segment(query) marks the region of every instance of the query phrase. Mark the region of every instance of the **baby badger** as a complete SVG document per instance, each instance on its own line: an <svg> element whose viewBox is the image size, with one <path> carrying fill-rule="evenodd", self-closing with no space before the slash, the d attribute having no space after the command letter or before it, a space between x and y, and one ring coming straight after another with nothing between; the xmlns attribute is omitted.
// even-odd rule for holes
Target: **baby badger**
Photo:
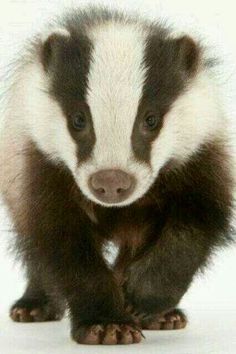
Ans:
<svg viewBox="0 0 236 354"><path fill-rule="evenodd" d="M24 294L11 308L10 314L13 321L28 322L60 320L66 308L70 311L72 337L76 342L84 344L128 344L141 342L143 329L180 329L186 326L186 317L176 306L184 295L197 271L202 269L216 247L225 245L230 239L229 233L233 196L232 164L227 146L227 124L202 46L188 36L175 37L159 23L155 24L104 10L74 11L58 21L58 28L33 39L19 62L13 84L10 89L1 138L1 190L13 221L16 234L16 249L26 267L28 284ZM109 242L117 246L117 256L113 263L108 261L106 250Z"/></svg>

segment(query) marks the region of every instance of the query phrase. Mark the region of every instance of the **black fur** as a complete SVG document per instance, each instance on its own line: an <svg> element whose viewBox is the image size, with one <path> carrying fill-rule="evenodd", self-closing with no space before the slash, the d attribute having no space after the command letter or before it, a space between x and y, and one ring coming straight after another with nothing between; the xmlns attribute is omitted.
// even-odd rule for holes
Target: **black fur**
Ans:
<svg viewBox="0 0 236 354"><path fill-rule="evenodd" d="M230 240L230 223L232 207L232 180L230 174L229 157L221 140L214 140L201 147L183 166L176 161L170 161L163 168L153 186L141 199L129 206L121 208L105 208L88 201L79 190L71 174L64 165L55 164L30 141L25 152L25 163L24 178L20 193L23 197L16 202L6 190L4 196L17 231L16 247L22 258L27 269L28 285L23 298L14 305L11 311L13 319L32 320L32 307L41 308L43 320L61 317L66 303L70 313L73 338L80 343L97 344L140 342L141 338L133 313L143 314L152 320L156 316L171 310L176 306L188 288L196 272L204 267L215 248L227 244ZM79 31L76 26L78 19L76 14L67 19L65 23L72 34L70 39L62 37L50 37L40 50L41 59L45 70L52 79L50 94L59 102L68 120L69 130L71 126L70 120L77 108L85 111L90 120L89 108L84 100L86 92L86 78L89 68L89 58L92 45L87 39L83 30L91 20L90 15L83 14ZM152 30L147 45L146 62L153 63L144 91L144 98L140 105L140 113L147 103L154 102L153 94L158 90L160 99L153 109L159 110L160 121L180 92L185 89L185 83L196 73L200 48L185 36L180 40L164 40L165 32L156 32ZM73 138L77 141L82 155L78 156L78 161L86 159L91 152L95 139L91 120L90 129L86 136L78 135L71 131ZM102 255L103 246L107 240L112 240L120 246L120 252L113 268L108 267ZM134 127L133 140L134 149L139 159L148 161L150 145L154 137L150 137L145 151L138 147L138 134ZM96 21L111 19L108 11L94 17ZM77 70L82 77L82 85L77 88ZM151 79L159 75L159 82ZM19 188L12 181L11 188ZM156 45L159 56L152 48ZM24 313L18 311L19 307L24 309Z"/></svg>
<svg viewBox="0 0 236 354"><path fill-rule="evenodd" d="M59 308L58 302L66 301L69 307L72 323L72 334L77 341L80 337L79 328L96 324L123 323L133 323L130 314L125 311L130 304L138 313L144 313L151 318L176 306L188 288L196 272L204 266L215 247L224 245L230 240L229 233L232 202L231 188L232 182L227 172L227 158L220 143L215 142L204 146L186 166L171 165L164 168L155 184L146 196L131 206L118 209L107 209L89 202L85 203L70 174L63 166L55 166L40 152L32 145L28 149L27 175L22 192L24 198L16 205L9 205L18 232L17 247L26 263L29 281L37 276L37 286L53 299L54 307ZM106 239L112 239L120 245L120 254L112 271L108 268L102 256L102 247ZM97 224L91 221L90 214L94 214L98 220ZM39 301L43 298L39 291ZM83 336L82 342L86 341Z"/></svg>

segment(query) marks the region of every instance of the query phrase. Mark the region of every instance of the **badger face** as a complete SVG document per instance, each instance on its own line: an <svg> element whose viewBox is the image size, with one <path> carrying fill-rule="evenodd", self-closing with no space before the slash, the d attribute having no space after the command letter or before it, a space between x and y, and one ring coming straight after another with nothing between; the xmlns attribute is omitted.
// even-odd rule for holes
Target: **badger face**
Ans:
<svg viewBox="0 0 236 354"><path fill-rule="evenodd" d="M219 111L213 90L201 65L201 52L198 46L193 40L186 36L176 39L169 37L165 30L133 23L110 22L80 29L73 26L51 33L40 45L40 59L42 69L38 70L40 85L46 85L48 94L41 92L35 105L32 85L30 89L32 116L30 125L31 133L39 147L54 159L64 162L71 171L79 188L85 196L96 203L106 206L123 206L128 205L145 195L157 178L161 168L173 158L183 162L196 151L200 145L212 136L217 128L216 118ZM35 107L39 108L37 113Z"/></svg>

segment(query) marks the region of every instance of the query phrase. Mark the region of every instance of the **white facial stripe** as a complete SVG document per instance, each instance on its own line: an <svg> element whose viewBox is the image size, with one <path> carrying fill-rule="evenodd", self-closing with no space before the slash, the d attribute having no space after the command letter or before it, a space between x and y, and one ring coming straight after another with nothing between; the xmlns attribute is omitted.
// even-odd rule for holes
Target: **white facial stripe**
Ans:
<svg viewBox="0 0 236 354"><path fill-rule="evenodd" d="M96 142L94 150L94 157L97 164L100 168L113 167L127 168L127 160L131 158L132 153L131 144L131 137L133 126L141 96L146 73L146 69L143 65L144 54L145 50L145 35L137 26L133 25L111 23L99 27L95 27L89 34L93 43L94 47L88 79L88 89L87 101L91 110L96 137Z"/></svg>
<svg viewBox="0 0 236 354"><path fill-rule="evenodd" d="M152 146L151 161L156 177L161 167L171 158L176 158L181 162L189 158L193 153L197 151L202 144L221 134L222 117L221 110L218 103L217 94L214 89L214 85L206 72L201 72L195 79L187 91L182 94L174 103L170 112L166 115L162 129L158 137Z"/></svg>
<svg viewBox="0 0 236 354"><path fill-rule="evenodd" d="M13 121L17 124L23 126L26 134L31 137L41 150L54 160L63 161L70 169L74 173L77 165L76 146L67 128L66 120L58 103L47 95L47 79L42 67L37 62L26 66L23 71L22 71L17 83L14 87L10 104L10 113Z"/></svg>
<svg viewBox="0 0 236 354"><path fill-rule="evenodd" d="M95 202L105 205L104 203L98 201L91 193L88 187L88 179L92 173L102 169L110 169L115 168L123 170L135 176L137 180L143 183L137 183L135 192L129 199L120 204L120 206L128 205L143 195L150 183L150 168L143 164L135 161L133 154L131 138L132 132L140 101L142 97L143 87L147 73L147 69L144 65L145 47L145 43L146 35L143 30L135 25L127 24L111 23L98 27L96 27L90 31L89 35L93 43L92 59L88 79L88 87L87 102L91 111L96 138L96 142L94 148L92 158L79 168L77 178L79 185L86 196ZM108 206L116 206L112 204Z"/></svg>

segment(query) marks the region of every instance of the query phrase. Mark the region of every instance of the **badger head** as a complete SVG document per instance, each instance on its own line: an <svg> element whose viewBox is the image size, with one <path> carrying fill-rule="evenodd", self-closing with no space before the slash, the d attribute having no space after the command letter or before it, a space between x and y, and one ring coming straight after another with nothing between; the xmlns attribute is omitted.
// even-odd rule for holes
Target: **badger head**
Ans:
<svg viewBox="0 0 236 354"><path fill-rule="evenodd" d="M159 26L148 26L139 22L110 20L82 26L74 19L73 23L51 33L40 40L37 63L32 63L23 87L25 104L29 118L28 123L30 132L37 145L50 157L56 161L62 161L70 170L79 188L85 196L94 202L106 206L124 206L132 203L145 195L157 178L162 167L173 159L182 163L191 157L203 143L212 138L218 128L219 109L214 89L203 62L201 47L187 35L175 39Z"/></svg>

